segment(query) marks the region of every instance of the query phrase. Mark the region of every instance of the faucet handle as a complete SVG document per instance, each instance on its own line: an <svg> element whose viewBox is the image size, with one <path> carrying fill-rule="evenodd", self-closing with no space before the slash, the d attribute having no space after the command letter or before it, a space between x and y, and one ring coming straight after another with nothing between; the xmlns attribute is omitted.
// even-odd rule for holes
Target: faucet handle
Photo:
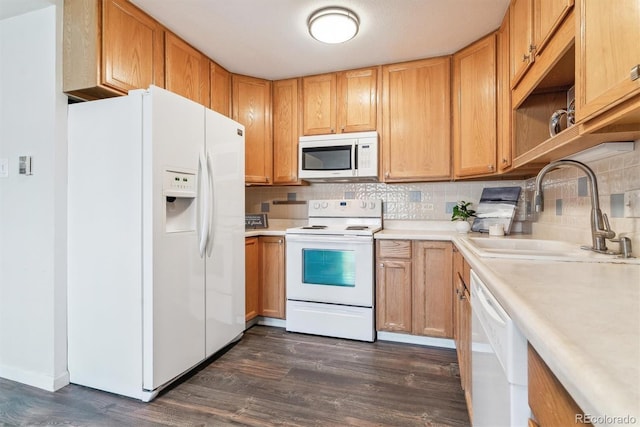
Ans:
<svg viewBox="0 0 640 427"><path fill-rule="evenodd" d="M610 225L607 214L605 213L603 213L604 229L604 231L611 231Z"/></svg>

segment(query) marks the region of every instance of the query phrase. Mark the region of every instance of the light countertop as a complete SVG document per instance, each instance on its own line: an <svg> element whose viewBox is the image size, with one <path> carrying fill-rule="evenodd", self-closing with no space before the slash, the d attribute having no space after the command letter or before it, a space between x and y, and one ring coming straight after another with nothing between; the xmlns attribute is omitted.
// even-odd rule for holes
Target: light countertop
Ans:
<svg viewBox="0 0 640 427"><path fill-rule="evenodd" d="M405 223L397 229L386 228L375 235L376 239L448 240L454 242L476 273L484 282L585 413L594 416L604 417L605 422L597 425L617 425L615 417L635 417L636 422L640 422L640 265L585 262L569 262L477 257L464 243L465 235L460 235L453 231L432 226L411 229ZM529 238L530 236L514 235L503 238Z"/></svg>
<svg viewBox="0 0 640 427"><path fill-rule="evenodd" d="M465 243L465 237L481 234L459 235L449 221L386 221L382 230L374 235L375 239L439 240L454 242L478 276L479 276L585 413L593 416L610 417L598 425L615 425L615 417L635 417L636 422L640 423L640 264L624 264L495 258L478 257ZM284 235L287 228L306 224L306 220L270 220L268 229L247 230L246 236L273 235ZM531 238L531 235L512 235L500 238Z"/></svg>

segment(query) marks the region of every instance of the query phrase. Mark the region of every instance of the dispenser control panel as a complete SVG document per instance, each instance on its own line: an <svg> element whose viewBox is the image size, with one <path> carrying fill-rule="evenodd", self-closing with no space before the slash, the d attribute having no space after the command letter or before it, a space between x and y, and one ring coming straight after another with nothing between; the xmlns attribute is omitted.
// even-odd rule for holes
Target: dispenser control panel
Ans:
<svg viewBox="0 0 640 427"><path fill-rule="evenodd" d="M196 173L190 173L166 170L164 178L163 195L170 197L185 197L192 198L196 197Z"/></svg>

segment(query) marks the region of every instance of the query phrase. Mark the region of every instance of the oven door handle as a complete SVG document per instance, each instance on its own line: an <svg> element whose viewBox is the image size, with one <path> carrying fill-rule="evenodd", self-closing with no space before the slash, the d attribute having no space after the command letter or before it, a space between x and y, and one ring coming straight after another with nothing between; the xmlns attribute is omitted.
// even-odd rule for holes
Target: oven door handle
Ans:
<svg viewBox="0 0 640 427"><path fill-rule="evenodd" d="M339 236L317 235L309 235L287 234L285 236L287 241L294 242L302 242L311 244L318 243L338 243L343 245L360 244L370 244L373 240L373 236L365 236L343 235Z"/></svg>

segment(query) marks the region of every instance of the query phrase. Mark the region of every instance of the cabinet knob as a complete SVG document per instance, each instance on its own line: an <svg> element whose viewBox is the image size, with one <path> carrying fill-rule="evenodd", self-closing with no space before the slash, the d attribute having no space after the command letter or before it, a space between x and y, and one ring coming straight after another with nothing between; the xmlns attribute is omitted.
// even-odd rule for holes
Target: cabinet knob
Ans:
<svg viewBox="0 0 640 427"><path fill-rule="evenodd" d="M283 242L283 240L281 239L278 240L279 245L281 245Z"/></svg>
<svg viewBox="0 0 640 427"><path fill-rule="evenodd" d="M343 125L341 128L341 132L344 132L345 131L345 127Z"/></svg>
<svg viewBox="0 0 640 427"><path fill-rule="evenodd" d="M505 158L503 158L502 161L503 164L507 164L508 162L509 161Z"/></svg>
<svg viewBox="0 0 640 427"><path fill-rule="evenodd" d="M529 53L532 53L536 48L536 46L531 44L530 43L529 49Z"/></svg>
<svg viewBox="0 0 640 427"><path fill-rule="evenodd" d="M522 58L522 62L527 62L530 56L525 54L523 54Z"/></svg>
<svg viewBox="0 0 640 427"><path fill-rule="evenodd" d="M335 133L335 129L332 128L330 131L331 133Z"/></svg>
<svg viewBox="0 0 640 427"><path fill-rule="evenodd" d="M495 168L493 164L489 164L491 165L488 165L488 169L489 171L493 171Z"/></svg>
<svg viewBox="0 0 640 427"><path fill-rule="evenodd" d="M640 64L636 65L637 66L632 67L630 75L631 81L634 81L640 78Z"/></svg>
<svg viewBox="0 0 640 427"><path fill-rule="evenodd" d="M389 174L390 175L388 171L386 172L385 172L384 176L386 177L384 178L389 178Z"/></svg>
<svg viewBox="0 0 640 427"><path fill-rule="evenodd" d="M382 264L379 264L380 269L381 268L384 268L384 264L380 263Z"/></svg>

